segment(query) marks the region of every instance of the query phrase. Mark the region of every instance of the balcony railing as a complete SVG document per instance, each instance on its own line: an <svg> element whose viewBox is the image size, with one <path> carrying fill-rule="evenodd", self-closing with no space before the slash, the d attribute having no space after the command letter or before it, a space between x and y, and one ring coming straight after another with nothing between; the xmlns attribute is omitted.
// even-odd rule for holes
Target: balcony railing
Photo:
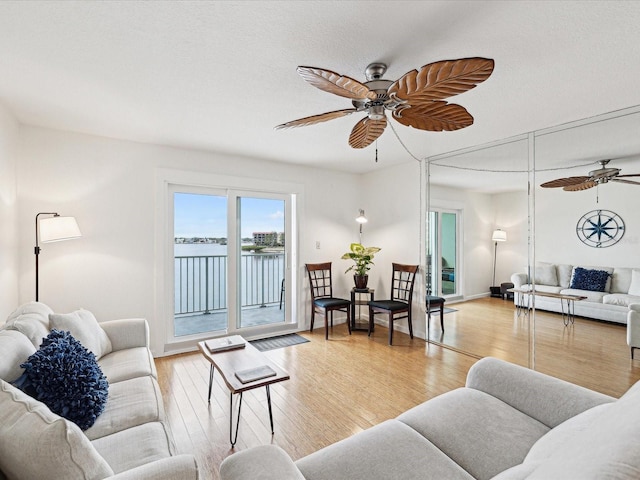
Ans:
<svg viewBox="0 0 640 480"><path fill-rule="evenodd" d="M215 256L175 256L175 315L198 313L212 313L227 309L227 255L217 255ZM258 253L241 256L240 275L240 291L241 307L264 306L280 303L280 292L285 273L285 253Z"/></svg>

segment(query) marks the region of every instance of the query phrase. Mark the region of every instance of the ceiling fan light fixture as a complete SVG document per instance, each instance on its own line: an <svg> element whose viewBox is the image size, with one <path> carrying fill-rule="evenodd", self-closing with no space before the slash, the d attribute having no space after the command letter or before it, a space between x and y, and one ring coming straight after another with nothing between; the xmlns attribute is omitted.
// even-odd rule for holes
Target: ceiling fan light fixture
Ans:
<svg viewBox="0 0 640 480"><path fill-rule="evenodd" d="M373 105L369 107L368 116L370 119L375 120L379 120L384 119L385 115L384 111L385 109L384 105Z"/></svg>

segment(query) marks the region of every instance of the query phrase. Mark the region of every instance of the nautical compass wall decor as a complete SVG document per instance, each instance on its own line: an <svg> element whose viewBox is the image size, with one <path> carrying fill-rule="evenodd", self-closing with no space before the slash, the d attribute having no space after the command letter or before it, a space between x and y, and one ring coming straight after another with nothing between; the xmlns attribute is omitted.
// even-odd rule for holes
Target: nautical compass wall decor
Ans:
<svg viewBox="0 0 640 480"><path fill-rule="evenodd" d="M603 248L611 246L615 244L624 236L625 226L623 219L617 214L608 210L593 210L582 216L577 223L576 230L577 235L580 240L587 245L596 248Z"/></svg>

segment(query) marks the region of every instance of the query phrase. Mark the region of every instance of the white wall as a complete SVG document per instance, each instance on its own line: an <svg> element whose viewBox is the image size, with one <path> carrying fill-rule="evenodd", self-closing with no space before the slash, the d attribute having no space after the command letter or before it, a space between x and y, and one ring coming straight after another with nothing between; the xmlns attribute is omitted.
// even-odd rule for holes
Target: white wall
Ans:
<svg viewBox="0 0 640 480"><path fill-rule="evenodd" d="M640 214L638 208L640 201L640 187L618 183L612 183L579 192L566 192L561 189L547 189L537 188L535 192L535 261L540 262L562 263L576 265L640 267L640 256L637 251L640 240ZM527 264L527 204L526 193L517 193L494 195L497 222L508 232L508 242L499 245L498 268L501 278L507 278L514 272L524 272ZM605 248L594 248L586 245L580 241L576 233L576 226L580 217L590 211L599 209L611 210L621 216L625 223L626 231L622 239L615 245ZM599 203L595 201L599 195Z"/></svg>
<svg viewBox="0 0 640 480"><path fill-rule="evenodd" d="M364 229L363 242L366 246L377 246L383 248L376 256L375 265L370 272L369 286L375 289L376 298L390 298L391 263L420 264L423 259L421 255L425 239L420 217L421 185L420 164L416 161L389 168L384 168L362 176L363 201L361 202L369 220ZM488 293L492 275L493 245L491 241L491 233L495 227L496 220L492 196L438 186L431 186L431 207L463 210L463 258L461 266L464 280L463 293L465 298L474 298ZM413 314L414 334L425 339L426 327L423 301L425 293L423 269L421 269L415 285ZM406 331L403 321L399 326L399 330ZM378 320L384 320L382 316Z"/></svg>
<svg viewBox="0 0 640 480"><path fill-rule="evenodd" d="M18 233L17 210L16 175L16 148L19 132L19 126L16 119L0 104L0 241L0 324L4 322L9 313L14 309L18 301Z"/></svg>
<svg viewBox="0 0 640 480"><path fill-rule="evenodd" d="M347 295L352 281L340 272L348 265L339 259L354 239L355 218L361 197L358 176L228 155L150 145L23 126L20 137L19 161L17 165L19 217L20 247L19 303L34 299L34 269L33 265L34 219L37 212L52 211L77 217L83 236L77 240L43 245L40 257L40 300L62 313L84 307L94 312L99 320L138 316L149 318L154 354L161 354L163 350L162 321L155 316L161 299L155 299L155 226L156 210L164 207L156 204L156 170L175 169L299 183L304 185L305 193L301 213L299 285L304 302L308 299L304 263L333 260L337 294ZM303 311L306 320L308 307L305 302ZM316 241L320 242L321 249L316 249Z"/></svg>

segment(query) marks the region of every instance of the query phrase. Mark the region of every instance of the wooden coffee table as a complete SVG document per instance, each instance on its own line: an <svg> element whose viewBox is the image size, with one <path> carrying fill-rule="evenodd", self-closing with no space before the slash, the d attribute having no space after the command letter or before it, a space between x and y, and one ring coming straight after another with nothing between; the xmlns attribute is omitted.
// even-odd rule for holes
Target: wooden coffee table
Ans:
<svg viewBox="0 0 640 480"><path fill-rule="evenodd" d="M562 316L564 325L574 324L574 317L575 301L579 301L587 299L587 297L578 295L544 292L533 290L515 288L511 288L506 291L509 292L527 295L531 295L559 299L561 303ZM520 305L515 297L517 313L518 317L523 311L526 315L530 309L529 302L530 297L527 297L527 305ZM566 305L566 313L565 310L565 303Z"/></svg>
<svg viewBox="0 0 640 480"><path fill-rule="evenodd" d="M232 447L237 443L243 392L264 386L266 390L270 424L272 435L274 431L274 427L270 393L270 385L290 378L289 374L273 363L264 355L248 342L244 348L213 353L208 350L204 341L198 343L199 350L210 363L210 371L208 393L208 399L210 403L214 372L216 368L230 391L230 420L229 437ZM242 383L236 376L235 373L262 366L267 366L275 371L276 375L246 383ZM234 393L239 395L235 435L233 429L233 413L234 407L233 397Z"/></svg>

